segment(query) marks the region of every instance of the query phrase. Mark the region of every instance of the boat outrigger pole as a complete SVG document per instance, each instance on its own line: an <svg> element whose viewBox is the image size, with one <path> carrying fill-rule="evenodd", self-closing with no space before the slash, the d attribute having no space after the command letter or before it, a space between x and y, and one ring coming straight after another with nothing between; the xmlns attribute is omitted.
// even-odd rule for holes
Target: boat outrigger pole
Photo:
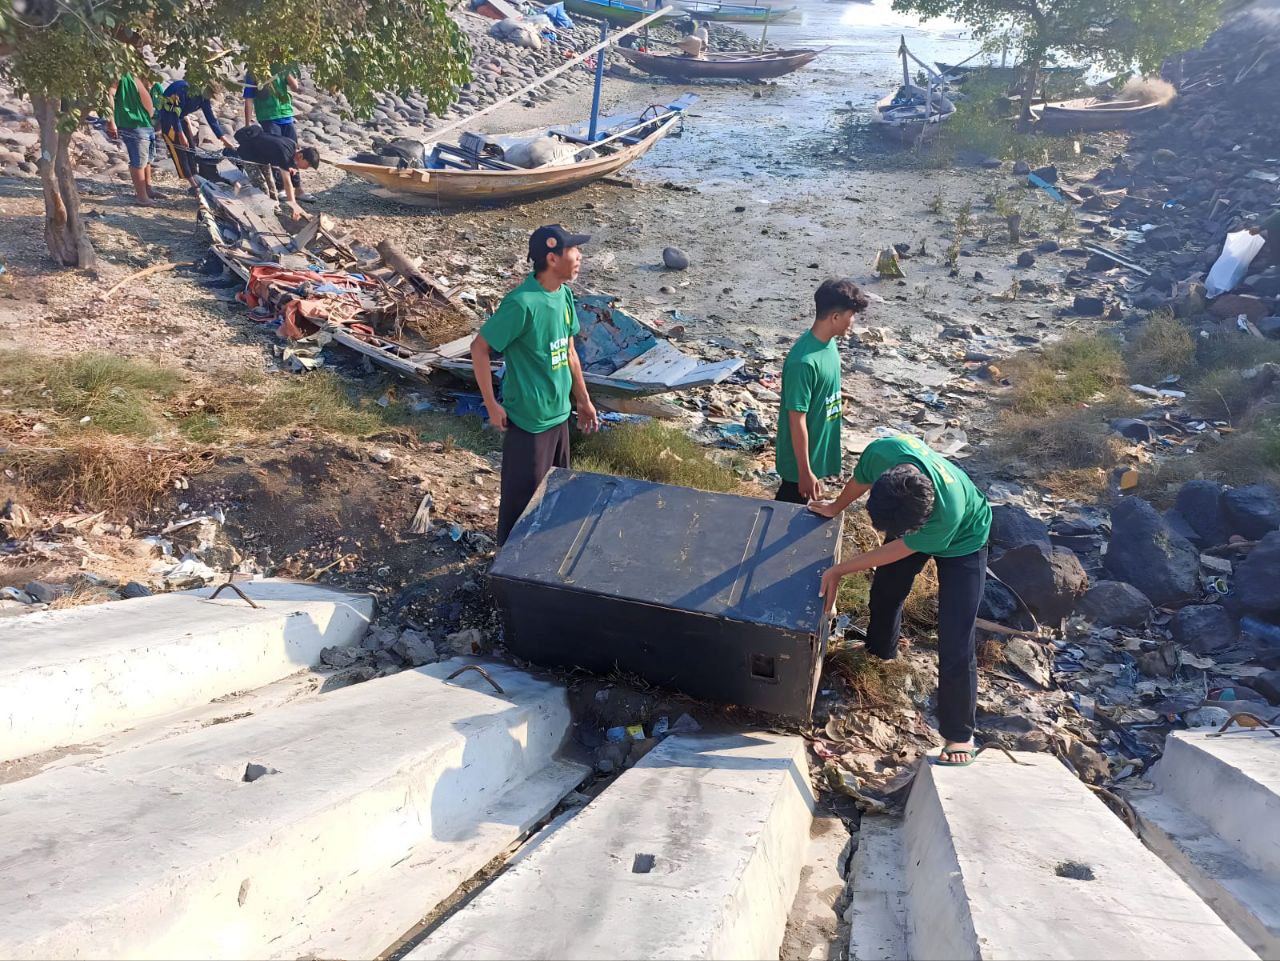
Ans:
<svg viewBox="0 0 1280 961"><path fill-rule="evenodd" d="M660 5L662 0L658 0L659 5L655 13L639 21L610 38L608 33L609 25L607 20L601 20L600 40L597 46L595 77L588 135L588 142L595 142L598 132L598 123L604 74L605 51L609 45L622 37L633 33L655 20L674 12L674 8Z"/></svg>

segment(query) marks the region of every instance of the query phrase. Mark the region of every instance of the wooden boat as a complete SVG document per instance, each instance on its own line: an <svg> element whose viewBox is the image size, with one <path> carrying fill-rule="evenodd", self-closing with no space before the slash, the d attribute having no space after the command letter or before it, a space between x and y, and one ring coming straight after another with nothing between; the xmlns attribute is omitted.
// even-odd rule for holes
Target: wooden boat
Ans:
<svg viewBox="0 0 1280 961"><path fill-rule="evenodd" d="M875 105L872 115L872 124L888 137L902 143L916 143L932 137L955 112L956 108L947 95L946 85L941 76L908 50L903 35L898 53L902 60L902 84L896 90L892 90ZM927 72L930 79L928 87L920 87L911 80L908 59L917 61Z"/></svg>
<svg viewBox="0 0 1280 961"><path fill-rule="evenodd" d="M941 128L941 124L954 114L956 107L941 88L933 85L925 89L912 83L906 83L879 100L873 109L872 123L881 133L901 143L912 143L932 138Z"/></svg>
<svg viewBox="0 0 1280 961"><path fill-rule="evenodd" d="M464 133L457 144L435 143L423 168L347 160L334 162L336 167L393 192L418 196L442 204L519 200L538 195L575 189L610 175L639 159L680 124L684 110L698 98L688 93L666 106L650 107L640 113L599 119L596 141L588 141L589 126L552 129L528 136L489 136ZM518 167L502 158L519 144L525 145L546 136L561 144L590 149L591 156L570 162L530 168Z"/></svg>
<svg viewBox="0 0 1280 961"><path fill-rule="evenodd" d="M655 8L647 8L639 4L631 4L616 0L565 0L565 7L569 12L592 18L605 20L616 25L631 25L654 13Z"/></svg>
<svg viewBox="0 0 1280 961"><path fill-rule="evenodd" d="M1171 91L1158 99L1149 101L1131 100L1104 100L1094 97L1081 98L1033 106L1032 113L1046 130L1060 132L1120 129L1167 106L1176 95Z"/></svg>
<svg viewBox="0 0 1280 961"><path fill-rule="evenodd" d="M804 49L769 51L763 53L739 52L708 53L702 59L678 55L662 54L619 47L616 52L643 72L677 80L718 79L749 80L759 81L783 76L801 68L809 63L824 50Z"/></svg>
<svg viewBox="0 0 1280 961"><path fill-rule="evenodd" d="M975 74L980 73L997 79L1013 81L1021 72L1022 68L1018 66L1000 66L992 64L964 64L954 65L935 61L935 65L946 78L961 81ZM1069 79L1083 79L1086 67L1063 67L1042 67L1039 72L1041 76Z"/></svg>
<svg viewBox="0 0 1280 961"><path fill-rule="evenodd" d="M696 20L714 22L758 24L771 23L781 20L797 10L798 6L780 7L722 3L711 0L683 0L677 4L682 10Z"/></svg>

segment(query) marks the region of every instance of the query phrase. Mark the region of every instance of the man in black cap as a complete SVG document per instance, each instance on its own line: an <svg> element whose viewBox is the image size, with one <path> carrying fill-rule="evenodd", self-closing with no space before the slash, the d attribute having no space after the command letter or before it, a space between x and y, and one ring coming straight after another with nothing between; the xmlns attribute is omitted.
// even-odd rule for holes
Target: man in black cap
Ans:
<svg viewBox="0 0 1280 961"><path fill-rule="evenodd" d="M540 227L530 236L528 256L534 269L522 284L505 297L493 315L482 326L471 347L472 360L491 423L504 433L497 540L501 546L551 467L569 467L568 420L573 399L580 429L589 433L599 428L598 416L587 392L580 361L573 339L579 329L574 298L567 284L577 277L581 263L581 246L591 239L588 235L572 234L557 224ZM503 355L502 403L496 398L492 378L484 373L491 369L491 349Z"/></svg>
<svg viewBox="0 0 1280 961"><path fill-rule="evenodd" d="M260 126L254 124L236 131L234 136L239 145L239 150L234 152L240 159L270 169L270 173L260 171L264 177L273 175L278 189L282 189L293 217L298 220L306 220L310 218L299 205L292 177L296 170L316 169L320 163L319 151L313 146L300 146L293 140L265 132Z"/></svg>

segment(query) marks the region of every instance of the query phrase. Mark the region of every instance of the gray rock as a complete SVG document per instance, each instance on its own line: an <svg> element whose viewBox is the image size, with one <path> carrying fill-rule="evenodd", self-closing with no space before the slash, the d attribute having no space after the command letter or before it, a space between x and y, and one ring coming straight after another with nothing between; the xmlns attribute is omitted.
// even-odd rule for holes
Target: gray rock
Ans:
<svg viewBox="0 0 1280 961"><path fill-rule="evenodd" d="M1229 720L1230 715L1226 709L1214 706L1202 706L1186 712L1182 718L1190 728L1219 728Z"/></svg>
<svg viewBox="0 0 1280 961"><path fill-rule="evenodd" d="M22 589L38 603L45 604L50 604L64 592L56 586L42 582L34 581L26 584Z"/></svg>
<svg viewBox="0 0 1280 961"><path fill-rule="evenodd" d="M1202 544L1202 540L1181 512L1171 508L1163 514L1164 521L1173 532L1198 546Z"/></svg>
<svg viewBox="0 0 1280 961"><path fill-rule="evenodd" d="M1263 317L1256 325L1261 333L1265 336L1272 339L1280 339L1280 315Z"/></svg>
<svg viewBox="0 0 1280 961"><path fill-rule="evenodd" d="M1273 531L1280 530L1280 492L1270 485L1261 483L1229 490L1223 497L1225 510L1231 533L1239 534L1251 540L1259 539Z"/></svg>
<svg viewBox="0 0 1280 961"><path fill-rule="evenodd" d="M983 596L978 613L979 617L1009 626L1018 615L1020 607L1016 597L1006 586L991 578L986 579Z"/></svg>
<svg viewBox="0 0 1280 961"><path fill-rule="evenodd" d="M484 642L483 632L476 628L470 628L448 635L445 639L445 644L449 652L453 655L470 655L480 650Z"/></svg>
<svg viewBox="0 0 1280 961"><path fill-rule="evenodd" d="M413 667L418 667L438 660L437 652L433 643L424 635L417 631L409 629L402 632L401 636L392 646L391 650Z"/></svg>
<svg viewBox="0 0 1280 961"><path fill-rule="evenodd" d="M320 654L320 660L322 664L338 669L350 667L363 657L366 653L363 648L355 646L347 647L332 647L324 648Z"/></svg>
<svg viewBox="0 0 1280 961"><path fill-rule="evenodd" d="M1111 510L1112 534L1104 561L1104 569L1112 578L1134 585L1157 606L1191 600L1199 590L1199 552L1186 538L1173 532L1149 503L1137 497L1128 497L1119 501Z"/></svg>
<svg viewBox="0 0 1280 961"><path fill-rule="evenodd" d="M1051 665L1049 649L1046 645L1015 637L1010 637L1005 641L1003 651L1004 659L1023 673L1041 688L1048 689L1051 685Z"/></svg>
<svg viewBox="0 0 1280 961"><path fill-rule="evenodd" d="M1099 581L1092 586L1079 604L1077 611L1095 624L1105 626L1140 628L1146 625L1154 609L1149 599L1133 585L1118 581Z"/></svg>
<svg viewBox="0 0 1280 961"><path fill-rule="evenodd" d="M1266 697L1272 705L1280 705L1280 671L1270 670L1250 679L1250 684L1253 688Z"/></svg>
<svg viewBox="0 0 1280 961"><path fill-rule="evenodd" d="M1037 617L1055 625L1071 613L1080 597L1088 591L1088 578L1076 555L1066 548L1051 547L1046 543L1032 542L1008 551L990 565L993 572L1019 595Z"/></svg>
<svg viewBox="0 0 1280 961"><path fill-rule="evenodd" d="M1189 605L1179 610L1171 623L1172 637L1178 644L1199 654L1206 655L1234 647L1239 642L1239 629L1229 612L1219 605Z"/></svg>
<svg viewBox="0 0 1280 961"><path fill-rule="evenodd" d="M1034 174L1052 185L1057 182L1059 177L1059 173L1055 165L1047 165L1031 171Z"/></svg>
<svg viewBox="0 0 1280 961"><path fill-rule="evenodd" d="M1022 268L1030 268L1036 263L1036 259L1033 253L1027 251L1019 253L1016 261L1018 266Z"/></svg>
<svg viewBox="0 0 1280 961"><path fill-rule="evenodd" d="M678 248L670 246L663 248L662 255L662 259L666 268L673 270L686 270L690 265L690 260L687 254Z"/></svg>
<svg viewBox="0 0 1280 961"><path fill-rule="evenodd" d="M1196 535L1191 541L1201 547L1211 547L1226 543L1231 533L1228 523L1223 496L1225 489L1222 485L1206 480L1192 480L1183 484L1176 497L1175 508Z"/></svg>
<svg viewBox="0 0 1280 961"><path fill-rule="evenodd" d="M1078 294L1074 297L1073 310L1076 314L1083 316L1100 316L1105 312L1106 304L1105 298Z"/></svg>
<svg viewBox="0 0 1280 961"><path fill-rule="evenodd" d="M1233 581L1232 605L1243 613L1268 614L1280 612L1280 532L1272 532L1264 537L1260 542L1237 567Z"/></svg>
<svg viewBox="0 0 1280 961"><path fill-rule="evenodd" d="M1007 549L1017 548L1034 542L1050 544L1049 528L1044 522L1031 515L1024 509L1015 505L1001 504L992 507L992 522L990 540L992 544Z"/></svg>
<svg viewBox="0 0 1280 961"><path fill-rule="evenodd" d="M143 597L152 596L153 593L150 588L136 581L130 581L121 588L120 593L121 597L125 599L135 599Z"/></svg>
<svg viewBox="0 0 1280 961"><path fill-rule="evenodd" d="M1019 160L1015 161L1012 167L1012 173L1016 176L1025 176L1031 172L1030 165L1024 160Z"/></svg>
<svg viewBox="0 0 1280 961"><path fill-rule="evenodd" d="M1054 240L1045 240L1038 245L1036 249L1038 253L1052 253L1059 250L1059 243Z"/></svg>

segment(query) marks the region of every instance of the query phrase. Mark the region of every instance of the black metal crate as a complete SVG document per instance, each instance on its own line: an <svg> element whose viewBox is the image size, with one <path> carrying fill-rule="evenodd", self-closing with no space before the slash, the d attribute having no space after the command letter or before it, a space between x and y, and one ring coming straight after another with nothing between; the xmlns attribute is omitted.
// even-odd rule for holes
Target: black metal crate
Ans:
<svg viewBox="0 0 1280 961"><path fill-rule="evenodd" d="M542 665L577 666L604 674L617 668L695 697L805 720L810 716L829 630L818 593L822 571L839 560L840 521L822 520L802 506L558 468L547 476L496 558L490 572L491 587L504 614L506 645L516 655Z"/></svg>

